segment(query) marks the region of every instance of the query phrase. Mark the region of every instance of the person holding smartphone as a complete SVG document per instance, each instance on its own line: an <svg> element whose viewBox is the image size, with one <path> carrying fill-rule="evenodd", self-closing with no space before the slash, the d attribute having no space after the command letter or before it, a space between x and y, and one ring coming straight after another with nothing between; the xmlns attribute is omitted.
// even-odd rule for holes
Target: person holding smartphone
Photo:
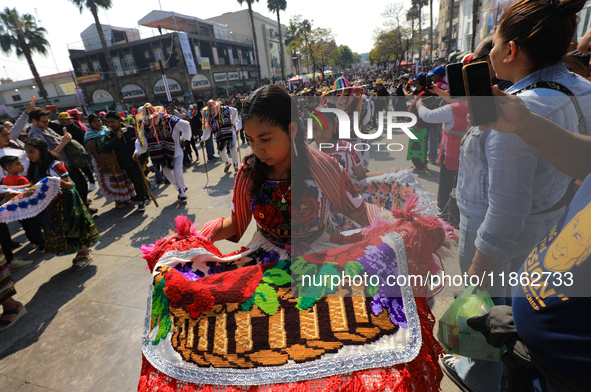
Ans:
<svg viewBox="0 0 591 392"><path fill-rule="evenodd" d="M457 200L461 215L459 246L461 270L471 276L492 273L496 276L518 271L534 246L559 220L571 198L567 192L572 181L571 177L561 172L518 136L488 128L483 130L472 126L461 147L457 192ZM591 124L591 108L582 100L578 101L573 97L591 96L591 86L586 80L569 72L561 62L568 49L577 24L577 13L585 4L584 0L542 2L531 0L522 0L509 7L502 16L493 40L494 45L488 57L498 78L514 83L506 92L522 98L530 110L575 133L583 133ZM447 355L441 361L444 372L464 390L479 391L499 391L503 369L503 364ZM496 304L508 303L511 289L509 284L489 286L489 292Z"/></svg>

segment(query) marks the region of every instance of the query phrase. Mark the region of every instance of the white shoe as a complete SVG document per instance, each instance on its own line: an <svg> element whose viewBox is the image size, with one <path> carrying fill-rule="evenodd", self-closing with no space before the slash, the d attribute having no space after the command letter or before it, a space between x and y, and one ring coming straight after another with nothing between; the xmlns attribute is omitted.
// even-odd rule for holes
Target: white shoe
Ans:
<svg viewBox="0 0 591 392"><path fill-rule="evenodd" d="M94 183L90 183L92 184L89 184L88 190L90 191L94 191L96 188L95 184Z"/></svg>
<svg viewBox="0 0 591 392"><path fill-rule="evenodd" d="M28 268L29 267L33 264L33 260L26 260L16 259L17 258L13 259L9 265L9 269L11 273Z"/></svg>

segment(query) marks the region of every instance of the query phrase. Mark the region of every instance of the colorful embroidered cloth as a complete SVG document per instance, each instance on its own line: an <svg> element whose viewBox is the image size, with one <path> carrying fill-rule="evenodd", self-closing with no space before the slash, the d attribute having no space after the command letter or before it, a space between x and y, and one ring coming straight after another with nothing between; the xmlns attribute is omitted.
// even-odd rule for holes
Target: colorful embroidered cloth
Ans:
<svg viewBox="0 0 591 392"><path fill-rule="evenodd" d="M255 385L293 382L342 374L364 369L388 367L412 361L421 350L421 329L411 286L381 287L376 286L358 287L323 285L310 287L303 275L318 278L347 275L354 276L382 273L396 277L408 275L403 241L398 234L392 233L344 248L272 263L250 266L206 276L198 266L212 262L221 266L227 258L206 247L186 250L172 250L162 255L154 270L152 287L142 341L143 355L155 369L180 381L221 385Z"/></svg>
<svg viewBox="0 0 591 392"><path fill-rule="evenodd" d="M406 201L413 195L417 195L418 199L417 209L424 215L437 216L438 214L437 204L433 199L434 195L426 192L421 184L416 181L418 176L410 171L412 170L407 168L383 174L379 176L371 177L358 181L355 185L357 190L362 196L364 201L386 209L391 210L397 207L403 207Z"/></svg>
<svg viewBox="0 0 591 392"><path fill-rule="evenodd" d="M25 189L16 189L4 186L0 186L0 193L19 193L8 201L0 206L0 223L6 223L33 217L45 210L51 202L60 192L60 179L57 177L46 177L30 187Z"/></svg>

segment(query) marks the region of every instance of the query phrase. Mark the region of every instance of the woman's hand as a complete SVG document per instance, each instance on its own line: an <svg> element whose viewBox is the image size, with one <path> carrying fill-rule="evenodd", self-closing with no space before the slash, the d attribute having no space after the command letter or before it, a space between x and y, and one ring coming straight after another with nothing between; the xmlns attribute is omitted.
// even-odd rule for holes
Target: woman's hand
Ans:
<svg viewBox="0 0 591 392"><path fill-rule="evenodd" d="M492 89L493 94L496 98L495 99L497 114L497 120L493 123L480 126L480 131L489 128L502 132L511 133L518 133L529 124L533 115L531 111L527 108L521 98L507 94L499 90L495 84Z"/></svg>
<svg viewBox="0 0 591 392"><path fill-rule="evenodd" d="M474 275L479 277L479 281L480 283L478 287L480 289L486 289L490 287L490 274L493 265L496 260L495 257L488 256L478 250L477 250L473 259L472 264L469 269L468 274L469 277Z"/></svg>

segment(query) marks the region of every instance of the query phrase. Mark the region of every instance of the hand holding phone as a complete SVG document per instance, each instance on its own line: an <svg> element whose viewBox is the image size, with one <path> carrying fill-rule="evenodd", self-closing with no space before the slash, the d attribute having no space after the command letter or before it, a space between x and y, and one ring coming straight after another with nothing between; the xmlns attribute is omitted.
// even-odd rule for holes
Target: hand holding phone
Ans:
<svg viewBox="0 0 591 392"><path fill-rule="evenodd" d="M449 90L449 95L452 97L465 97L466 95L465 87L464 82L462 70L464 66L464 64L460 62L458 63L448 64L446 67L446 71Z"/></svg>
<svg viewBox="0 0 591 392"><path fill-rule="evenodd" d="M471 125L481 125L491 123L497 121L497 115L495 103L492 92L492 87L489 70L488 62L480 62L464 66L462 71L470 113Z"/></svg>

